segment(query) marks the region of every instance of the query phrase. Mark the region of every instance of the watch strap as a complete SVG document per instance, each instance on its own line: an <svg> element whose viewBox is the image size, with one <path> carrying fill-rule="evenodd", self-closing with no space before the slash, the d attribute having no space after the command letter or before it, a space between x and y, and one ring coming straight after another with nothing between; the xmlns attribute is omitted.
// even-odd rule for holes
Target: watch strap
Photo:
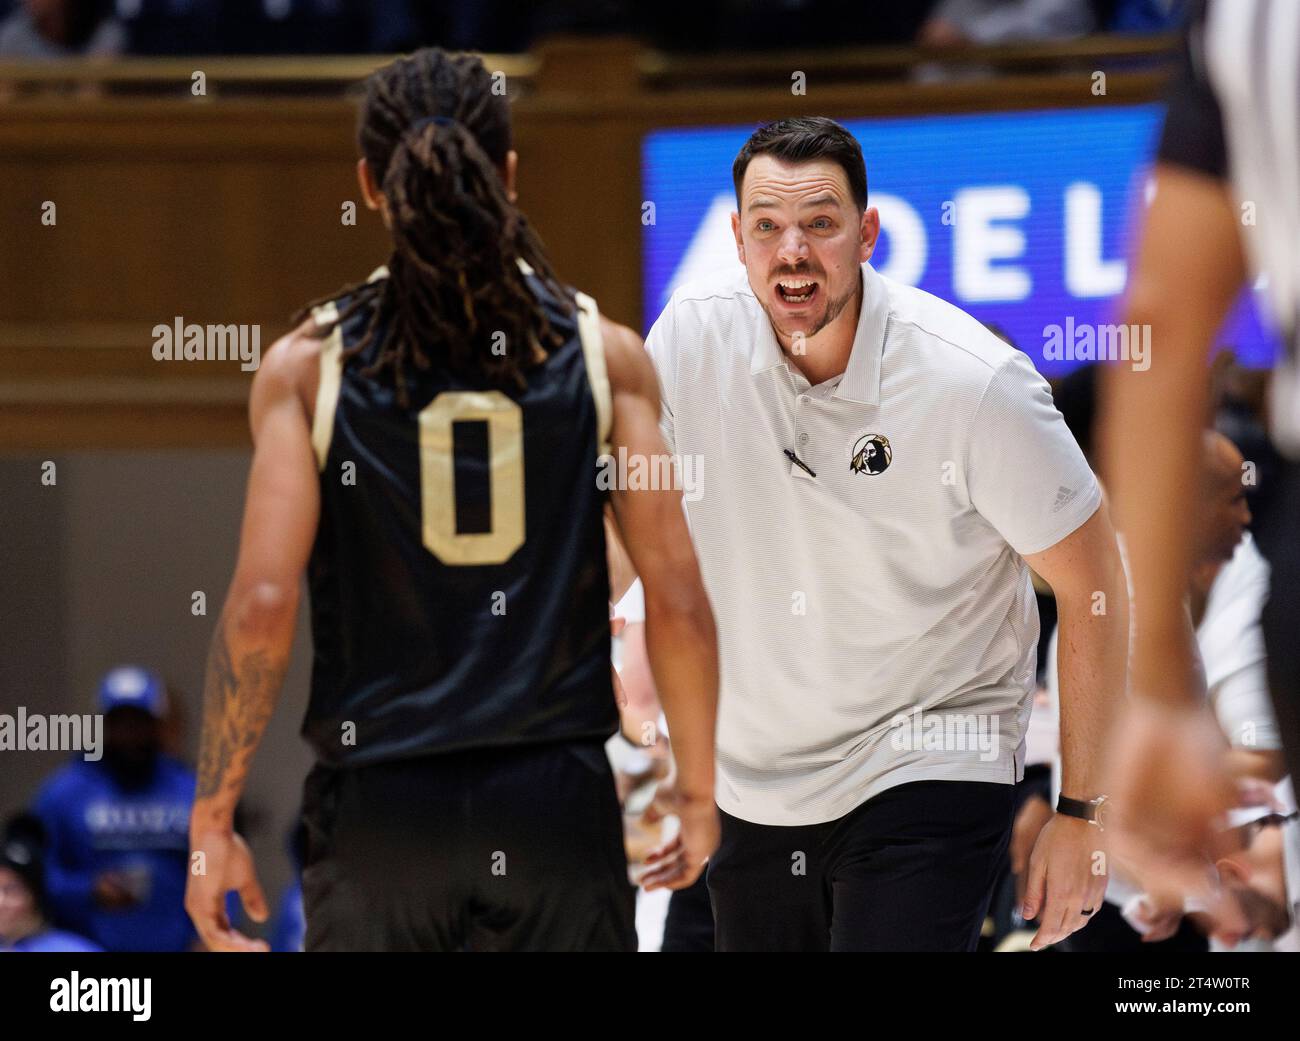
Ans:
<svg viewBox="0 0 1300 1041"><path fill-rule="evenodd" d="M1087 801L1070 798L1062 795L1058 797L1057 812L1069 816L1095 823L1097 819L1097 807L1095 801Z"/></svg>

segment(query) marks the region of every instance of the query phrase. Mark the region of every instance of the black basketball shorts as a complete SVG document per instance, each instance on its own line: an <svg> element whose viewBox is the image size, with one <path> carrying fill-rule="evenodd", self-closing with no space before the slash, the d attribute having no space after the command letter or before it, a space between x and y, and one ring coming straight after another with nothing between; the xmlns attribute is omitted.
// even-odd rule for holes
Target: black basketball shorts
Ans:
<svg viewBox="0 0 1300 1041"><path fill-rule="evenodd" d="M597 740L457 752L350 768L316 765L305 782L304 813L308 841L303 883L307 951L475 951L512 950L635 951L634 890L628 881L620 810L602 742Z"/></svg>

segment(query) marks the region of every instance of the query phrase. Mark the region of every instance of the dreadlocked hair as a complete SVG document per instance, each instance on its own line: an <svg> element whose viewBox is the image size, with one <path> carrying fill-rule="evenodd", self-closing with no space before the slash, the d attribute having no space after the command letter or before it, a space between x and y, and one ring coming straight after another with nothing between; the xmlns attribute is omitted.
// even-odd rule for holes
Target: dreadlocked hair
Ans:
<svg viewBox="0 0 1300 1041"><path fill-rule="evenodd" d="M524 261L569 316L575 309L571 291L558 280L539 238L507 195L499 172L512 145L507 98L492 91L493 79L477 57L427 48L395 61L368 77L358 134L359 145L389 204L393 245L386 278L355 283L305 306L294 319L302 322L315 306L347 296L349 301L339 309L339 323L366 306L374 308L361 338L344 352L344 364L364 350L387 323L390 330L378 354L362 374L392 378L400 407L408 407L407 365L426 371L436 360L457 375L503 389L525 389L525 372L563 342L518 263Z"/></svg>

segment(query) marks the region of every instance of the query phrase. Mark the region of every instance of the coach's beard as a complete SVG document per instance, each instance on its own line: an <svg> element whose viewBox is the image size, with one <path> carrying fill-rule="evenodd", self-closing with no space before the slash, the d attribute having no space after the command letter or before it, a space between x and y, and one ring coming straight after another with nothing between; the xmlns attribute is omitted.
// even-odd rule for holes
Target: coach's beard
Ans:
<svg viewBox="0 0 1300 1041"><path fill-rule="evenodd" d="M766 313L773 328L780 337L791 337L798 332L803 332L804 338L809 339L815 336L838 317L857 296L861 288L861 278L839 298L829 300L823 314L810 331L786 330L779 325L768 302L760 296L760 305Z"/></svg>

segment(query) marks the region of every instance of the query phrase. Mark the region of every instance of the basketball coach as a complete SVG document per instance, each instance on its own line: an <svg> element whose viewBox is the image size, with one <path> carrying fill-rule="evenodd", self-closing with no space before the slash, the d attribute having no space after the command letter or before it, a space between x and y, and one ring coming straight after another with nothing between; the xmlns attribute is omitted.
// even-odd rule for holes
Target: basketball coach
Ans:
<svg viewBox="0 0 1300 1041"><path fill-rule="evenodd" d="M761 126L743 146L732 167L738 207L731 220L742 271L677 289L646 340L661 382L663 428L670 451L707 463L701 496L685 508L718 625L721 664L716 789L723 835L706 873L719 950L973 950L1010 837L1014 783L1021 777L1039 631L1030 567L1052 586L1059 604L1063 798L1032 854L1024 915L1041 923L1032 945L1041 949L1085 925L1105 891L1105 833L1098 755L1111 708L1123 689L1128 629L1123 569L1099 486L1030 360L952 304L879 275L869 264L880 229L877 210L868 206L865 163L859 142L830 118L798 118Z"/></svg>

